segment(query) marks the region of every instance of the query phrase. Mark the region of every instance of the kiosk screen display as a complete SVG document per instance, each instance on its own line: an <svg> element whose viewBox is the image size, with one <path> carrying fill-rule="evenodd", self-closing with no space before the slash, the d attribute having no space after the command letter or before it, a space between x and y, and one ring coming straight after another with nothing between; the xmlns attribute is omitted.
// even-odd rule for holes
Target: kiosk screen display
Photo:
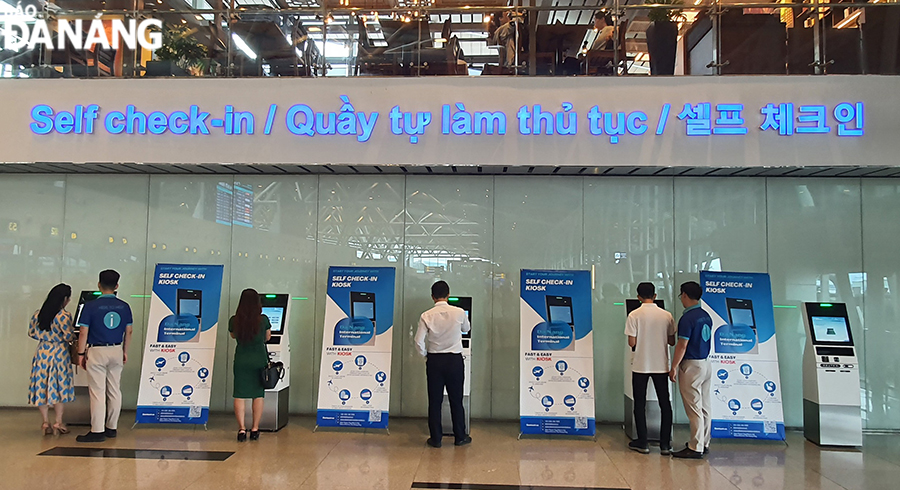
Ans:
<svg viewBox="0 0 900 490"><path fill-rule="evenodd" d="M86 303L94 300L102 294L98 291L82 291L80 295L79 302L77 306L76 313L74 319L74 324L77 327L83 308Z"/></svg>
<svg viewBox="0 0 900 490"><path fill-rule="evenodd" d="M279 306L262 306L262 314L266 315L270 322L272 334L282 334L284 326L283 324L284 318L284 308Z"/></svg>
<svg viewBox="0 0 900 490"><path fill-rule="evenodd" d="M849 328L846 318L840 317L812 316L810 318L812 326L813 340L816 343L832 343L851 344L851 337Z"/></svg>

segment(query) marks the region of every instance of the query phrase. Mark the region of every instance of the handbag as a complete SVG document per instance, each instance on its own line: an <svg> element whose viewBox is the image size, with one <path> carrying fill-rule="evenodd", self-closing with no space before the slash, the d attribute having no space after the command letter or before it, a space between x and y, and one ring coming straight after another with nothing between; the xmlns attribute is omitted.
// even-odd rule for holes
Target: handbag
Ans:
<svg viewBox="0 0 900 490"><path fill-rule="evenodd" d="M271 361L270 354L266 348L268 362L266 367L261 370L261 383L265 389L273 389L283 377L285 371L283 362L278 361L276 362Z"/></svg>
<svg viewBox="0 0 900 490"><path fill-rule="evenodd" d="M67 348L70 358L71 363L77 365L78 363L78 340L68 342Z"/></svg>

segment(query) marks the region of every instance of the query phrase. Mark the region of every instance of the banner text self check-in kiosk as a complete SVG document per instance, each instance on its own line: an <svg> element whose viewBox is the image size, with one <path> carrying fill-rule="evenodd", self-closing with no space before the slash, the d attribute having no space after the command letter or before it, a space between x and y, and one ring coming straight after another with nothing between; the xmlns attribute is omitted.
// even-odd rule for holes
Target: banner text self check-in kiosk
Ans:
<svg viewBox="0 0 900 490"><path fill-rule="evenodd" d="M77 365L73 365L73 371L74 375L73 380L75 396L75 401L66 405L66 417L67 423L74 425L90 425L91 421L91 417L89 387L89 381L85 370ZM76 311L74 317L75 342L77 343L80 332L78 325L81 315L82 310L85 304L96 299L101 295L101 291L81 291Z"/></svg>
<svg viewBox="0 0 900 490"><path fill-rule="evenodd" d="M803 303L803 319L808 332L803 361L803 398L804 434L807 439L819 445L834 446L862 446L862 428L858 361L852 337L846 305L842 303Z"/></svg>
<svg viewBox="0 0 900 490"><path fill-rule="evenodd" d="M624 388L624 429L629 438L633 440L637 438L636 426L634 420L634 399L632 389L632 366L633 350L625 341ZM645 410L647 425L648 441L659 441L659 437L661 421L661 415L657 397L653 383L649 382L647 386L647 401ZM625 303L626 309L626 316L642 305L639 299L627 299ZM655 300L656 305L664 310L664 300ZM673 391L669 389L670 399Z"/></svg>
<svg viewBox="0 0 900 490"><path fill-rule="evenodd" d="M289 401L290 367L289 312L290 298L288 294L260 294L260 300L262 307L262 313L268 317L271 327L271 337L266 346L268 350L270 360L274 362L282 362L284 367L284 375L274 388L265 391L264 408L259 428L265 431L277 431L286 425L288 421ZM252 424L252 411L248 409L244 418L249 428Z"/></svg>
<svg viewBox="0 0 900 490"><path fill-rule="evenodd" d="M462 334L462 340L464 367L463 406L464 406L466 419L466 433L469 434L470 428L470 403L471 381L471 331ZM445 390L442 406L442 427L445 435L452 435L452 420L449 407L449 401ZM448 304L459 307L466 311L470 324L472 323L472 297L449 297Z"/></svg>

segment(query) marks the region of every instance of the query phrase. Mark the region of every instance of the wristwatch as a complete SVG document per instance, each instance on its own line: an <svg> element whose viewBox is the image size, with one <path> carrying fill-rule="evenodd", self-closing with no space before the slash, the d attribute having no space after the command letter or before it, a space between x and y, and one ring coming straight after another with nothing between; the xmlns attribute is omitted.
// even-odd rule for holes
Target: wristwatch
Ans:
<svg viewBox="0 0 900 490"><path fill-rule="evenodd" d="M78 355L80 356L84 356L85 354L85 352L79 352Z"/></svg>

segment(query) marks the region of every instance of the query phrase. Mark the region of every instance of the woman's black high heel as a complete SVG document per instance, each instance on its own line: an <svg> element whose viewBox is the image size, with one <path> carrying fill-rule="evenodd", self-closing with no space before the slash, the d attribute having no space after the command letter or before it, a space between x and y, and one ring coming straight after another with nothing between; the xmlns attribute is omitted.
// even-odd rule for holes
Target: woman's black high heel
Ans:
<svg viewBox="0 0 900 490"><path fill-rule="evenodd" d="M257 431L251 431L250 434L250 440L253 441L257 441L259 438L260 433L259 430L255 430Z"/></svg>
<svg viewBox="0 0 900 490"><path fill-rule="evenodd" d="M240 442L245 442L247 438L247 431L244 429L242 429L238 431L237 437L237 441Z"/></svg>

